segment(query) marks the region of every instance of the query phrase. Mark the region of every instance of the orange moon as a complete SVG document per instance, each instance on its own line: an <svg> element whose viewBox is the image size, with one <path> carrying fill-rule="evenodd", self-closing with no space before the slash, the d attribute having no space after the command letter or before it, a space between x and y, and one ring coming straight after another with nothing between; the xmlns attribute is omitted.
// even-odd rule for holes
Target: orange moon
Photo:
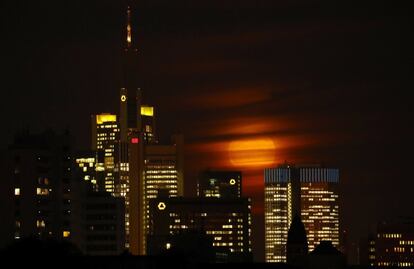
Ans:
<svg viewBox="0 0 414 269"><path fill-rule="evenodd" d="M273 140L269 138L253 138L251 139L243 139L237 140L230 142L228 148L230 159L231 164L235 166L242 167L264 167L273 165L275 161L275 144Z"/></svg>

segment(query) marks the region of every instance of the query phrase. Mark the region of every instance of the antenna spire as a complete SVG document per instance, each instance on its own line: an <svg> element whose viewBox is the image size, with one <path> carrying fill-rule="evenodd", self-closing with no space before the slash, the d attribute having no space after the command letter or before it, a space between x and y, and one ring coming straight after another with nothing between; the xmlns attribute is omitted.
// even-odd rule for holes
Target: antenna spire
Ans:
<svg viewBox="0 0 414 269"><path fill-rule="evenodd" d="M127 48L130 48L132 43L132 36L131 19L131 9L129 5L128 4L127 11L127 32L126 30L127 36L126 35L127 44Z"/></svg>

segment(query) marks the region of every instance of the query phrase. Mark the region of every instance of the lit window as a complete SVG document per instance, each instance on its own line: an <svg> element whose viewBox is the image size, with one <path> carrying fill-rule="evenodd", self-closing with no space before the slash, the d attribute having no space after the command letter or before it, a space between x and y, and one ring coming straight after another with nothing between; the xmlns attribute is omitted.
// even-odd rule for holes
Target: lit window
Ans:
<svg viewBox="0 0 414 269"><path fill-rule="evenodd" d="M45 221L43 220L37 220L36 223L38 228L44 228L45 226Z"/></svg>
<svg viewBox="0 0 414 269"><path fill-rule="evenodd" d="M20 188L15 188L14 193L17 197L18 196L20 195Z"/></svg>
<svg viewBox="0 0 414 269"><path fill-rule="evenodd" d="M49 190L46 188L37 188L36 191L37 195L42 195L46 196L49 195Z"/></svg>
<svg viewBox="0 0 414 269"><path fill-rule="evenodd" d="M68 237L70 236L70 231L63 231L63 237L67 238Z"/></svg>

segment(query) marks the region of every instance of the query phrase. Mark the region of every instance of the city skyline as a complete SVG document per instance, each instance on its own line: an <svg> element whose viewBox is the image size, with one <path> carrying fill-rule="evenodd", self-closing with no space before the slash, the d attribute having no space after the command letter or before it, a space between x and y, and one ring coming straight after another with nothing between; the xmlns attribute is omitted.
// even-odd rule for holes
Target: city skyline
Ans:
<svg viewBox="0 0 414 269"><path fill-rule="evenodd" d="M190 4L179 1L174 4L137 2L137 28L140 72L144 100L156 105L158 134L166 136L176 132L184 133L186 140L186 172L185 193L195 196L197 172L206 168L240 170L243 174L243 194L253 198L253 212L259 225L263 210L263 169L275 167L281 163L324 163L341 168L341 212L345 229L349 230L353 242L379 220L412 211L409 201L410 176L408 172L410 137L408 100L402 90L410 87L406 38L402 33L408 19L403 11L395 9L384 10L381 1L373 6L363 5L356 9L345 4L339 9L319 1L313 2L316 8L299 2L295 4L273 4L265 0L262 6L251 6L242 0L239 4ZM97 3L91 2L83 5L55 6L57 13L32 6L39 16L29 14L32 4L10 5L11 10L21 15L19 23L5 32L10 44L3 45L12 52L5 60L4 66L10 66L10 75L5 84L20 91L13 91L2 106L5 111L13 111L13 118L5 119L12 132L2 135L3 149L12 142L11 135L20 129L69 128L78 140L79 149L89 149L89 116L98 113L118 113L118 95L121 84L121 26L124 22L121 3L101 2L101 11L96 11ZM389 193L387 182L391 176L395 184L396 193ZM56 23L48 29L40 29L52 21ZM383 202L383 195L389 195L394 198ZM353 218L366 220L353 225ZM191 12L187 13L180 9L189 6ZM71 11L80 16L73 20ZM376 192L371 191L374 183Z"/></svg>

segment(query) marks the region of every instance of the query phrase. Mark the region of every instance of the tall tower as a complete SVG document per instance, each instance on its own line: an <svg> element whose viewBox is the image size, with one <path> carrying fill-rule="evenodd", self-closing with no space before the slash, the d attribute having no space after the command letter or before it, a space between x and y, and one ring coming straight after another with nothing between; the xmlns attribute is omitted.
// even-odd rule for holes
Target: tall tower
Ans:
<svg viewBox="0 0 414 269"><path fill-rule="evenodd" d="M130 248L130 192L131 188L130 183L130 156L129 141L133 136L140 140L141 118L140 108L141 100L141 94L139 89L137 76L138 72L138 51L134 37L132 21L134 9L131 1L127 1L125 20L123 50L122 83L119 96L120 108L119 120L120 128L120 145L119 149L120 163L119 175L120 181L120 192L125 198L125 213L126 247ZM132 180L138 181L138 177ZM139 165L137 161L135 165ZM141 156L143 154L137 154Z"/></svg>
<svg viewBox="0 0 414 269"><path fill-rule="evenodd" d="M293 218L296 214L300 215L306 230L309 249L311 252L322 240L330 240L336 248L339 244L339 208L338 193L339 173L338 169L333 168L311 167L297 167L283 166L277 168L265 169L265 250L266 262L286 262L286 245L289 227L292 222Z"/></svg>
<svg viewBox="0 0 414 269"><path fill-rule="evenodd" d="M135 129L140 129L141 124L140 120L141 112L140 114L141 94L138 85L138 51L134 37L132 21L133 13L135 10L132 5L131 1L127 1L126 20L124 33L125 37L123 57L122 84L123 84L120 91L120 114L121 138L123 142L127 141L128 130Z"/></svg>
<svg viewBox="0 0 414 269"><path fill-rule="evenodd" d="M169 197L181 196L183 192L183 156L182 152L183 146L183 139L177 136L173 144L163 145L158 144L155 122L155 110L154 106L142 104L142 99L138 76L138 50L136 44L134 21L136 9L130 0L127 6L126 15L124 51L123 56L123 84L120 90L120 168L119 172L120 178L121 193L125 195L125 216L126 246L133 255L145 255L146 249L146 240L148 231L149 205L149 200L158 197L159 193L165 194Z"/></svg>

